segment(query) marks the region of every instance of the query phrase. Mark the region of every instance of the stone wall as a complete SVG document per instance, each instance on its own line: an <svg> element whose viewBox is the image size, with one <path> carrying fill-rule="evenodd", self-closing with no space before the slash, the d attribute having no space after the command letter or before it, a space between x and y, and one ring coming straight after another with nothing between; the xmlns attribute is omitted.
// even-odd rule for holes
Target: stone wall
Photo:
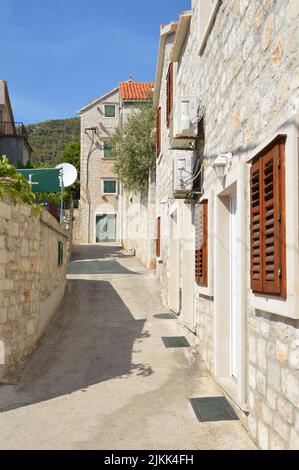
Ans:
<svg viewBox="0 0 299 470"><path fill-rule="evenodd" d="M299 322L264 314L259 316L251 315L249 319L249 399L250 413L248 422L251 433L255 436L263 449L299 449L298 431L299 427Z"/></svg>
<svg viewBox="0 0 299 470"><path fill-rule="evenodd" d="M156 266L156 234L155 228L156 212L155 189L155 175L150 175L149 189L142 194L144 195L125 193L122 199L122 207L121 211L123 215L123 246L126 251L134 253L137 258L149 269L154 269Z"/></svg>
<svg viewBox="0 0 299 470"><path fill-rule="evenodd" d="M8 372L13 371L33 350L59 306L65 292L68 233L48 212L44 211L39 215L31 215L31 208L24 204L14 205L8 201L0 201L0 379ZM62 242L64 246L63 264L58 267L58 242Z"/></svg>

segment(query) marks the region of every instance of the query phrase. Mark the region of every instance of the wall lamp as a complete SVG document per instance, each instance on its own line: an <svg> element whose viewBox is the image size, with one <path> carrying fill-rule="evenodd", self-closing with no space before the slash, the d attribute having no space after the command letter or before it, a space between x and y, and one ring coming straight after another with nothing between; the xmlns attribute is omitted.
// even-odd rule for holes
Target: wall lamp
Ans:
<svg viewBox="0 0 299 470"><path fill-rule="evenodd" d="M226 173L227 167L229 164L230 166L232 161L232 157L233 157L231 153L228 153L224 154L219 154L215 161L214 161L212 165L217 177L221 182L223 184Z"/></svg>

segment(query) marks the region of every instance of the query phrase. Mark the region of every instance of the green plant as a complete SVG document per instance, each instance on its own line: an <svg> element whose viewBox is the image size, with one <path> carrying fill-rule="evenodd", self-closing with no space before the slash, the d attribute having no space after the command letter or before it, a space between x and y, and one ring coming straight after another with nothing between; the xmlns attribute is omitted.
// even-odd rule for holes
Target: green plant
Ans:
<svg viewBox="0 0 299 470"><path fill-rule="evenodd" d="M80 141L75 141L66 145L65 149L59 153L59 158L62 163L68 163L74 165L78 172L78 177L76 182L71 186L65 189L64 194L64 200L67 205L71 198L76 199L80 199Z"/></svg>
<svg viewBox="0 0 299 470"><path fill-rule="evenodd" d="M0 198L10 198L15 204L18 202L23 202L32 206L33 210L37 212L42 209L42 205L36 203L36 199L35 194L32 193L30 185L26 180L26 178L17 172L14 166L10 164L7 157L4 155L0 161Z"/></svg>
<svg viewBox="0 0 299 470"><path fill-rule="evenodd" d="M150 103L141 105L139 110L129 118L123 127L117 129L114 135L110 138L109 143L112 148L112 153L116 156L115 169L120 181L123 182L125 189L137 192L142 192L147 189L150 170L154 168L155 164L155 155L156 153L154 140L152 136L152 131L155 126L155 113Z"/></svg>

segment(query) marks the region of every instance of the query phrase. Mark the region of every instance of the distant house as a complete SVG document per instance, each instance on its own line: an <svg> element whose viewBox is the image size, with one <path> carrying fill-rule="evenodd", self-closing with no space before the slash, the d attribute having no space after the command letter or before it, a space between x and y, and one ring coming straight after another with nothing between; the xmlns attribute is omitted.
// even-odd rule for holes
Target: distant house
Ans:
<svg viewBox="0 0 299 470"><path fill-rule="evenodd" d="M17 166L21 162L24 166L31 157L32 150L28 141L28 136L27 131L23 123L15 122L12 108L9 96L7 82L3 80L0 80L0 156L6 155L11 163Z"/></svg>
<svg viewBox="0 0 299 470"><path fill-rule="evenodd" d="M112 154L112 150L109 144L109 139L117 129L122 126L128 117L137 110L140 103L148 101L148 93L153 89L154 83L138 83L131 79L126 82L122 82L117 88L113 89L101 97L94 100L79 111L81 122L81 192L80 207L75 213L74 239L76 243L120 242L124 238L123 204L124 192L114 171L115 160L116 156Z"/></svg>

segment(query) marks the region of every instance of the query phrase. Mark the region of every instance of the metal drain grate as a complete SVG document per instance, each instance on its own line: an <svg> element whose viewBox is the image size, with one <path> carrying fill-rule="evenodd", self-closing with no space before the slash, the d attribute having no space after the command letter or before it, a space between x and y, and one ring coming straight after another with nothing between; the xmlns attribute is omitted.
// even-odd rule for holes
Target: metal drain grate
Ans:
<svg viewBox="0 0 299 470"><path fill-rule="evenodd" d="M158 314L154 315L154 318L164 320L173 320L177 318L175 314L171 313L164 313L162 314Z"/></svg>
<svg viewBox="0 0 299 470"><path fill-rule="evenodd" d="M230 421L239 419L235 412L225 397L206 397L202 398L198 398L190 399L191 404L195 413L197 417L200 422L225 421Z"/></svg>
<svg viewBox="0 0 299 470"><path fill-rule="evenodd" d="M162 339L166 348L185 348L190 347L190 345L187 340L184 336L180 337L162 337Z"/></svg>

